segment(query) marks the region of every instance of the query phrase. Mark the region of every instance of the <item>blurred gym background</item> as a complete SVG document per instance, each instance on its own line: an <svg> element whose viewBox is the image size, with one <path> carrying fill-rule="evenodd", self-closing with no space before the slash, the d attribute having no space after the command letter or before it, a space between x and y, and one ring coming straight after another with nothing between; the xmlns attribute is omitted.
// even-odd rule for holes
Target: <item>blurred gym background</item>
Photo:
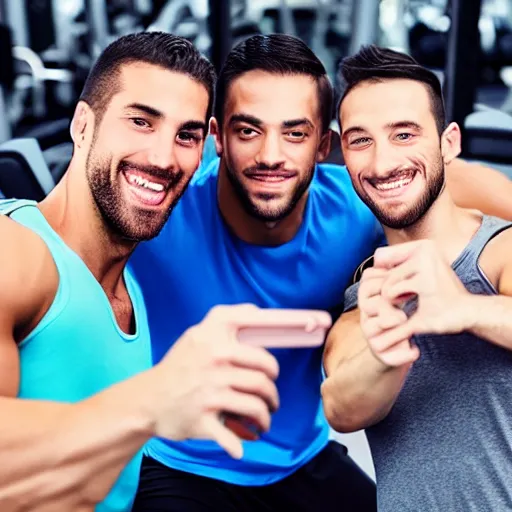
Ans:
<svg viewBox="0 0 512 512"><path fill-rule="evenodd" d="M443 84L448 118L459 123L463 130L463 158L485 162L512 177L512 0L0 0L0 196L41 200L65 172L72 150L69 126L75 104L92 63L105 46L120 35L142 30L160 30L183 36L193 42L219 69L232 45L253 34L283 32L301 37L322 60L333 82L337 85L336 70L340 59L357 51L362 44L374 43L406 52L439 74ZM373 476L373 469L367 446L361 433L343 437L355 459ZM329 160L341 163L340 150L335 148ZM213 155L209 145L205 151L206 158Z"/></svg>

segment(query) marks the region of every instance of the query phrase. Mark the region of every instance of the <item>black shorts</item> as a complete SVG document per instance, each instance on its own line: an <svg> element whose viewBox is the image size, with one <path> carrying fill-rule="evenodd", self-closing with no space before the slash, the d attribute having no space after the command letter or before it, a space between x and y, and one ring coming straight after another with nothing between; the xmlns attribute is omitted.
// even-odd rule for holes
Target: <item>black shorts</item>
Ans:
<svg viewBox="0 0 512 512"><path fill-rule="evenodd" d="M372 512L377 511L376 500L376 491L374 483L354 462L348 455L345 447L332 440L327 447L308 463L289 476L278 482L264 486L239 486L169 468L150 458L144 457L142 465L140 482L133 512L166 512L175 511L202 512L206 511L219 512L287 511L302 512Z"/></svg>

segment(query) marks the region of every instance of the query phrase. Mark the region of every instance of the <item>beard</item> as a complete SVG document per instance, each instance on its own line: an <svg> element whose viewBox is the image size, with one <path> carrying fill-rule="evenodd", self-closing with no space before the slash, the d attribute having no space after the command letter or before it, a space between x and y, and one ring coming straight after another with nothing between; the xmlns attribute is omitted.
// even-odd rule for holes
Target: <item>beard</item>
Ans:
<svg viewBox="0 0 512 512"><path fill-rule="evenodd" d="M173 209L185 191L189 181L183 183L183 172L167 171L150 166L135 165L123 160L118 164L115 175L117 179L125 168L136 169L149 175L162 177L168 180L171 175L171 182L168 189L176 188L178 193L169 208L163 212L158 210L146 209L128 204L123 196L121 187L117 180L112 178L111 172L113 156L109 155L100 156L95 153L94 139L86 161L86 173L88 184L99 214L111 233L127 241L138 242L152 239L159 234L169 217Z"/></svg>
<svg viewBox="0 0 512 512"><path fill-rule="evenodd" d="M315 165L313 164L305 175L296 185L292 192L285 197L272 193L261 193L257 194L257 200L252 199L250 192L242 181L238 178L237 174L226 160L225 164L227 176L243 208L249 215L258 220L267 223L279 222L288 216L295 208L308 189L314 176L315 170ZM264 170L268 171L269 167L259 166L260 167L244 169L244 173L249 171L258 170Z"/></svg>
<svg viewBox="0 0 512 512"><path fill-rule="evenodd" d="M426 178L426 185L425 189L420 197L404 211L400 213L394 213L388 209L382 208L360 187L354 187L361 200L366 204L383 226L397 230L409 228L423 218L439 196L443 189L445 184L445 173L443 160L441 155L439 154L432 166L431 170L427 172L423 165L418 162L411 167L400 169L402 171L410 171L419 174L422 170Z"/></svg>

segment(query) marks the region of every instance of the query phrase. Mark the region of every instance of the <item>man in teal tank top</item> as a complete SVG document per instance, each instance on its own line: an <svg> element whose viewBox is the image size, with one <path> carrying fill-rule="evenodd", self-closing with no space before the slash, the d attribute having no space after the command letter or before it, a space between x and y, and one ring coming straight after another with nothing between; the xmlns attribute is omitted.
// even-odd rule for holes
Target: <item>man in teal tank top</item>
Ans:
<svg viewBox="0 0 512 512"><path fill-rule="evenodd" d="M335 429L346 432L366 428L377 477L378 510L384 512L505 511L512 505L512 298L512 222L458 207L445 184L445 167L460 153L461 133L457 123L446 123L440 83L435 75L408 56L388 49L368 46L341 64L346 86L339 110L344 157L355 189L383 225L389 245L376 251L372 263L345 295L345 311L328 337L324 362L328 377L322 388L327 417Z"/></svg>
<svg viewBox="0 0 512 512"><path fill-rule="evenodd" d="M201 438L216 441L234 457L242 456L241 441L222 424L221 413L227 411L250 418L263 432L269 428L271 412L279 405L274 381L279 371L276 359L263 349L235 343L234 326L256 315L257 307L244 306L213 309L207 317L185 333L163 362L151 369L148 321L140 289L124 264L138 242L156 237L198 166L211 107L214 76L212 67L189 42L169 34L149 33L125 36L108 47L98 59L87 81L71 125L74 154L64 178L40 204L28 201L8 200L0 202L0 320L0 453L8 473L0 475L0 509L4 512L16 510L65 511L94 509L98 512L130 512L138 482L142 445L155 434L169 439Z"/></svg>

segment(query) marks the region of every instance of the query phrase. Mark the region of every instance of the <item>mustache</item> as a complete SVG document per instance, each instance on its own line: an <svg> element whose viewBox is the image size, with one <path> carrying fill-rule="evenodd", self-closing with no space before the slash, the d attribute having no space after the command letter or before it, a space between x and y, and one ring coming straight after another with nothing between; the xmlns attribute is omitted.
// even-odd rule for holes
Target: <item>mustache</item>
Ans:
<svg viewBox="0 0 512 512"><path fill-rule="evenodd" d="M172 185L179 181L184 175L183 171L178 171L172 168L163 168L156 166L135 164L125 160L122 160L118 166L118 171L121 172L131 170L139 171L155 178L170 182Z"/></svg>
<svg viewBox="0 0 512 512"><path fill-rule="evenodd" d="M420 161L415 159L406 165L399 166L392 170L384 176L378 176L380 177L373 176L369 178L370 180L381 181L389 180L403 175L412 174L419 172L425 173L425 165Z"/></svg>
<svg viewBox="0 0 512 512"><path fill-rule="evenodd" d="M295 171L286 168L280 164L270 165L265 164L261 163L254 166L248 167L243 170L243 174L251 174L259 172L265 172L269 173L273 172L286 173L293 174Z"/></svg>

